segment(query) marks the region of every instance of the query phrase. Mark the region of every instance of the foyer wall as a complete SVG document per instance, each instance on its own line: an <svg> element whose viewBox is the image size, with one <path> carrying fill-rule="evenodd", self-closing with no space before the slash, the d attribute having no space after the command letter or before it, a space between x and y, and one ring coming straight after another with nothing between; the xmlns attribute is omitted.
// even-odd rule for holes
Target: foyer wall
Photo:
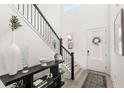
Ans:
<svg viewBox="0 0 124 93"><path fill-rule="evenodd" d="M118 5L111 5L111 10L110 14L111 12L110 19L110 23L111 27L110 25L111 39L111 73L114 87L118 87L119 88L124 87L124 73L123 75L124 67L124 56L120 56L114 52L114 38L115 40L114 35L114 21L116 17L116 16L122 7L123 9L124 7L124 5L122 4L120 5L116 6Z"/></svg>
<svg viewBox="0 0 124 93"><path fill-rule="evenodd" d="M73 33L74 39L74 49L69 51L74 51L75 55L75 61L79 63L82 67L84 69L88 68L87 67L87 33L88 29L99 27L108 27L109 23L109 5L88 5L84 4L86 5L75 5L75 7L67 11L65 11L63 10L62 18L63 16L62 23L63 28L62 31L62 36L64 39L64 44L66 47L67 49L67 34L69 33Z"/></svg>
<svg viewBox="0 0 124 93"><path fill-rule="evenodd" d="M60 25L61 21L61 17L62 9L62 5L58 4L38 4L38 6L45 17L48 21L55 31L59 36L60 38L61 34L61 23Z"/></svg>
<svg viewBox="0 0 124 93"><path fill-rule="evenodd" d="M16 41L15 41L18 46L22 49L24 48L28 49L29 53L28 57L27 55L28 61L28 65L31 66L36 65L40 63L39 60L41 58L53 59L54 54L53 50L50 49L43 40L40 39L25 22L18 16L18 17L21 22L21 23L23 26L16 31L15 34ZM2 58L3 58L2 55L5 49L10 46L11 42L11 37L12 33L9 27L9 20L11 17L11 15L16 15L16 13L12 10L11 9L9 6L10 5L0 5L0 11L5 11L0 14L0 21L1 19L0 26L0 75L6 74L7 72L5 68L4 62ZM22 66L19 65L19 69L22 69ZM53 12L54 14L54 11ZM13 63L12 64L13 66Z"/></svg>

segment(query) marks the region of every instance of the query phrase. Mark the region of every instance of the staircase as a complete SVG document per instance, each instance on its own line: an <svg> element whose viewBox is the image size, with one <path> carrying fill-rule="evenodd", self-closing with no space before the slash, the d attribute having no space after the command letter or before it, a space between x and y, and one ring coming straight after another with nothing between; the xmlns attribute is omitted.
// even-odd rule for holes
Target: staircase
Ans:
<svg viewBox="0 0 124 93"><path fill-rule="evenodd" d="M64 47L62 43L62 39L60 38L59 37L49 23L36 4L16 4L12 5L9 5L18 15L19 16L28 24L26 25L29 25L33 30L47 45L56 53L60 53L62 56L64 61L63 65L64 65L66 79L67 78L74 80L74 54L73 52L71 53Z"/></svg>

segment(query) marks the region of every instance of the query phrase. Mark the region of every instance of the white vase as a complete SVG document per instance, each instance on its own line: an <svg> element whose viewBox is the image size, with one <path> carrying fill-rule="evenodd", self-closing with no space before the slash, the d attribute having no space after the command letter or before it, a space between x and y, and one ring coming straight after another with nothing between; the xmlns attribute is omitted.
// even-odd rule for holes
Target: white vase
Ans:
<svg viewBox="0 0 124 93"><path fill-rule="evenodd" d="M20 48L16 45L15 40L15 32L12 32L12 41L9 47L5 49L4 54L4 63L5 61L7 71L9 75L15 75L19 69L19 66L21 62L20 63L21 59L21 52Z"/></svg>

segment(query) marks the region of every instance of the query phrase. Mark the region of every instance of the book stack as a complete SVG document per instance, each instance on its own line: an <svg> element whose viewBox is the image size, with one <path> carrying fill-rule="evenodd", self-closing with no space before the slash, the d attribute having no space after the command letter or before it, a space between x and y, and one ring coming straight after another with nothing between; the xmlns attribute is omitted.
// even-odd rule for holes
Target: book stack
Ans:
<svg viewBox="0 0 124 93"><path fill-rule="evenodd" d="M47 78L47 76L45 76L43 77L38 79L33 82L33 85L37 88L41 88L47 84L48 83Z"/></svg>

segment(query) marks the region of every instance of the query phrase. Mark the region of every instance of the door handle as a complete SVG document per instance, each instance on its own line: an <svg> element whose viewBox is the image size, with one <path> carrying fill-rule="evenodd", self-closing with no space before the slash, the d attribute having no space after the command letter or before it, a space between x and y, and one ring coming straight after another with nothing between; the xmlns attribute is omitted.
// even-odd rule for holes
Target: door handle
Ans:
<svg viewBox="0 0 124 93"><path fill-rule="evenodd" d="M87 56L90 56L90 52L91 51L87 50Z"/></svg>

